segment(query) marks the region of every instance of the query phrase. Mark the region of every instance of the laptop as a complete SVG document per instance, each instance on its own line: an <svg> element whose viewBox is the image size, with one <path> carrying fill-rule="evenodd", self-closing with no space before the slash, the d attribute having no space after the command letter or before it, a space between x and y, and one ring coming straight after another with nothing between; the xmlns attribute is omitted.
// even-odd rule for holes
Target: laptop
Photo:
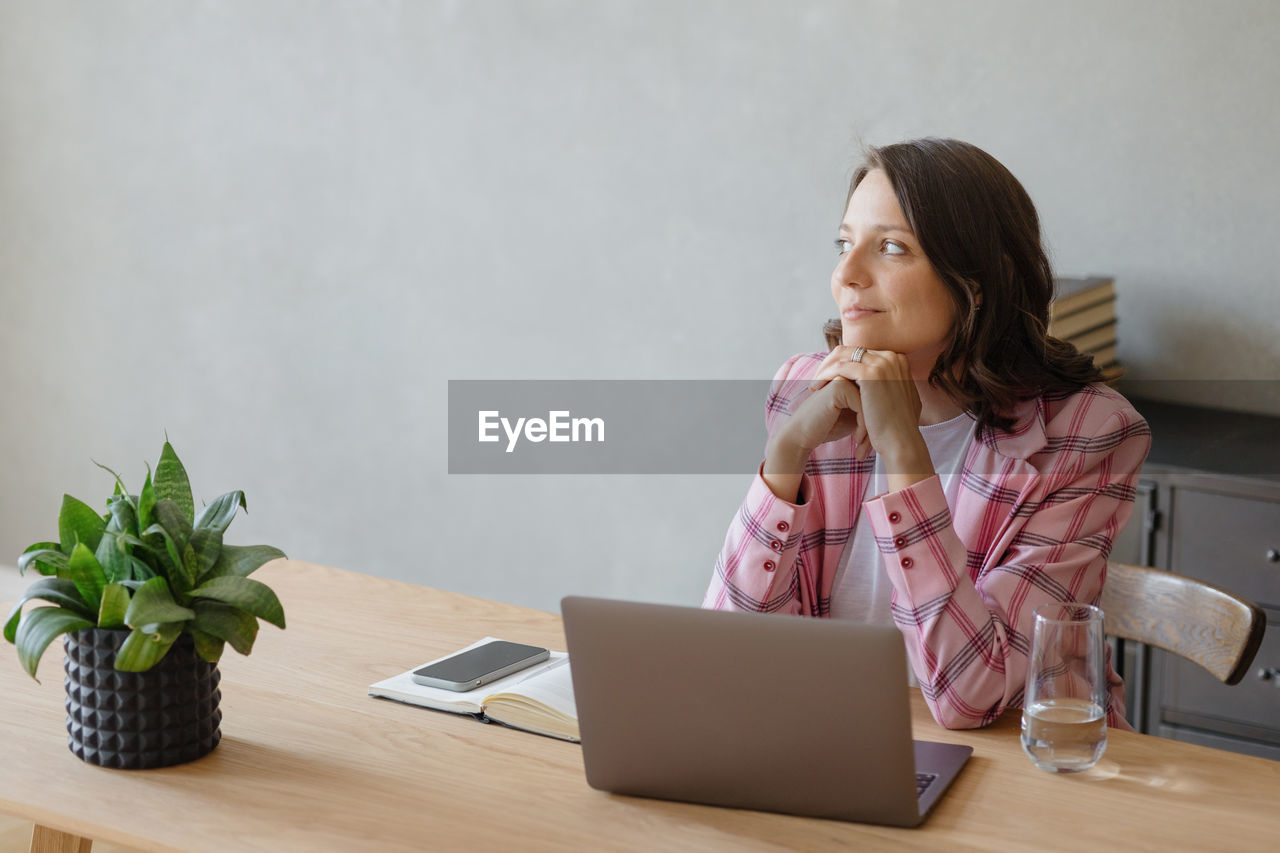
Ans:
<svg viewBox="0 0 1280 853"><path fill-rule="evenodd" d="M920 825L973 752L969 746L912 741L904 644L895 626L779 615L719 611L571 596L561 601L587 781L592 788L622 794L905 827Z"/></svg>

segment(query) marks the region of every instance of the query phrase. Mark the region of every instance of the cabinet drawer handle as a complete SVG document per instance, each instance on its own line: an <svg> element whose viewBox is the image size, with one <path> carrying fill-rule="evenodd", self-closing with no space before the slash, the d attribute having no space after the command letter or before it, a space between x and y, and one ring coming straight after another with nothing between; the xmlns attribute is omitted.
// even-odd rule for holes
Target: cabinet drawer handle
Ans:
<svg viewBox="0 0 1280 853"><path fill-rule="evenodd" d="M1272 548L1266 552L1266 557L1269 562L1280 562L1280 549Z"/></svg>
<svg viewBox="0 0 1280 853"><path fill-rule="evenodd" d="M1280 686L1280 681L1277 677L1280 673L1275 667L1264 667L1257 670L1255 674L1257 679L1264 682L1271 681Z"/></svg>

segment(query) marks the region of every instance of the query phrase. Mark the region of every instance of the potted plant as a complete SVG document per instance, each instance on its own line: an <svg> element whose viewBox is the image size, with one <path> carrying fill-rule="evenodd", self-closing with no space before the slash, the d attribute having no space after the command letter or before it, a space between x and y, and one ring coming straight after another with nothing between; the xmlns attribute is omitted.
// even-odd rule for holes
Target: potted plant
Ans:
<svg viewBox="0 0 1280 853"><path fill-rule="evenodd" d="M266 562L286 555L277 548L261 545L239 547L223 544L223 535L239 508L248 509L242 490L222 495L196 513L188 474L167 440L153 475L149 467L140 494L130 494L118 474L101 465L116 481L105 515L65 494L58 520L58 540L34 543L19 559L19 571L34 567L42 576L20 598L3 626L5 640L15 643L21 664L34 679L41 655L54 639L64 635L69 747L88 763L121 768L160 767L192 760L212 750L221 736L217 663L226 645L249 655L257 635L259 618L284 629L285 617L277 596L265 585L246 576ZM23 604L34 599L50 603L23 611Z"/></svg>

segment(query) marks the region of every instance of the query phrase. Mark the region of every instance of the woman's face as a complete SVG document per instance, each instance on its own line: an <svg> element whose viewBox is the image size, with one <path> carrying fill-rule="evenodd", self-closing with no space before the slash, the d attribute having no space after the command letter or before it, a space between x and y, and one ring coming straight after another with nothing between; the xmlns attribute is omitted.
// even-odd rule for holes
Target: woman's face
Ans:
<svg viewBox="0 0 1280 853"><path fill-rule="evenodd" d="M899 205L887 175L880 169L870 171L854 190L839 230L837 245L840 256L831 278L831 291L840 311L844 345L897 352L908 356L914 377L925 379L949 339L957 315L946 288L922 250Z"/></svg>

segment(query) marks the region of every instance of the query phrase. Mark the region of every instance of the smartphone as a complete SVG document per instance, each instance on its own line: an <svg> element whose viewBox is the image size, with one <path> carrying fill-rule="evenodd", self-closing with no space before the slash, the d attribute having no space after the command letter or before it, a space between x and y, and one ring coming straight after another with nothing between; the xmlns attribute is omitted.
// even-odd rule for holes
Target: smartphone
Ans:
<svg viewBox="0 0 1280 853"><path fill-rule="evenodd" d="M412 675L414 683L459 692L468 691L549 659L549 649L499 640L495 640L478 647L454 655L414 671Z"/></svg>

